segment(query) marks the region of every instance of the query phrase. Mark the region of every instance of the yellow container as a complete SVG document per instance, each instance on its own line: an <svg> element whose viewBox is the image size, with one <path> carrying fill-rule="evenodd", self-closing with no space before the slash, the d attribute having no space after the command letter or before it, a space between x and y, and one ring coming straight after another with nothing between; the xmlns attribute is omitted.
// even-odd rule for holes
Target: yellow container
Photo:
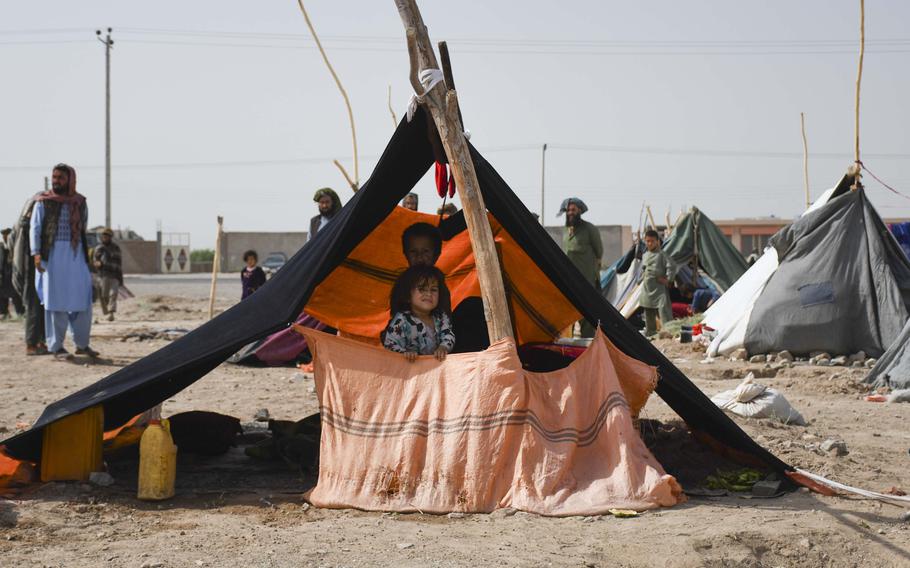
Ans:
<svg viewBox="0 0 910 568"><path fill-rule="evenodd" d="M175 492L176 462L177 448L174 444L169 429L169 424L167 420L152 420L142 436L140 442L140 455L137 498L143 500L163 500L172 497Z"/></svg>
<svg viewBox="0 0 910 568"><path fill-rule="evenodd" d="M41 464L41 481L67 480L87 481L91 472L101 471L103 466L102 442L104 425L103 407L95 406L50 424L44 429L43 436Z"/></svg>

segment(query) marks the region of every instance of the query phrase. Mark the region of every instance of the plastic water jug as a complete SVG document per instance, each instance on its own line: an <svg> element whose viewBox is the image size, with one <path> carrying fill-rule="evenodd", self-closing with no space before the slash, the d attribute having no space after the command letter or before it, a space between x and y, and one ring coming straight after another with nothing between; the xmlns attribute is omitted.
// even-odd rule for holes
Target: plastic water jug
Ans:
<svg viewBox="0 0 910 568"><path fill-rule="evenodd" d="M140 444L140 455L137 497L142 500L163 500L172 497L175 492L176 462L177 448L174 444L169 429L169 424L167 420L152 420L141 437Z"/></svg>

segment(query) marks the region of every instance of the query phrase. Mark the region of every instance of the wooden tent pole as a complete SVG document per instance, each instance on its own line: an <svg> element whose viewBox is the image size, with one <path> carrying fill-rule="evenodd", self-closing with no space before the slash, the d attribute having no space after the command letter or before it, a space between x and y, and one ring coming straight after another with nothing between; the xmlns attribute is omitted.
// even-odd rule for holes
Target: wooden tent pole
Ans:
<svg viewBox="0 0 910 568"><path fill-rule="evenodd" d="M391 85L388 85L388 98L387 100L388 108L391 114L393 122L393 130L397 129L398 123L397 116L392 106L391 99Z"/></svg>
<svg viewBox="0 0 910 568"><path fill-rule="evenodd" d="M359 189L359 163L355 124L352 109L348 95L333 67L330 62L312 23L305 8L302 0L298 0L299 7L323 60L336 84L343 98L346 107L349 120L352 138L354 178L353 182L344 167L335 159L335 163L355 193Z"/></svg>
<svg viewBox="0 0 910 568"><path fill-rule="evenodd" d="M649 205L646 205L646 212L651 224L651 228L656 231L657 229L657 225L654 219L651 209Z"/></svg>
<svg viewBox="0 0 910 568"><path fill-rule="evenodd" d="M860 140L860 92L863 68L865 36L864 33L864 0L860 0L860 47L857 78L856 80L855 103L855 138L854 142L855 158L855 175L854 184L851 189L855 190L860 187L861 171Z"/></svg>
<svg viewBox="0 0 910 568"><path fill-rule="evenodd" d="M221 249L221 245L223 230L223 216L217 216L217 229L215 247L213 259L212 277L211 281L209 309L209 319L212 319L214 315L214 309L217 279L217 278L220 267Z"/></svg>
<svg viewBox="0 0 910 568"><path fill-rule="evenodd" d="M808 169L808 152L804 113L800 112L802 140L803 142L803 155L804 177L804 182L806 205L807 210L811 206Z"/></svg>
<svg viewBox="0 0 910 568"><path fill-rule="evenodd" d="M460 125L457 95L454 90L446 90L445 82L438 82L425 94L418 78L420 70L440 69L425 26L415 0L394 0L406 31L411 64L410 79L413 86L433 118L454 176L464 212L475 260L489 334L491 343L506 337L514 337L500 264L477 177L466 140Z"/></svg>

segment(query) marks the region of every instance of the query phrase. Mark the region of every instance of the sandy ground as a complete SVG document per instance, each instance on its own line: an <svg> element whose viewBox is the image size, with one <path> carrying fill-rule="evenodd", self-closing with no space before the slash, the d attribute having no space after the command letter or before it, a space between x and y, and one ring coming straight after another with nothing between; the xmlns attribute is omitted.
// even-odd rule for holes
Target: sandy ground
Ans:
<svg viewBox="0 0 910 568"><path fill-rule="evenodd" d="M288 468L252 462L236 449L226 456L204 459L181 455L176 498L157 505L135 500L135 463L111 465L117 484L105 489L74 483L44 483L0 502L0 566L253 567L407 565L411 566L910 566L910 524L899 521L903 509L872 501L824 497L801 490L773 499L746 499L738 496L692 497L687 504L625 520L608 517L547 518L511 511L461 517L387 514L315 509L301 497L314 480ZM760 381L781 390L811 423L806 427L784 426L771 421L736 419L747 431L787 462L849 484L883 492L892 487L910 489L910 406L863 402L862 370L797 366ZM38 417L44 406L167 344L167 339L121 341L126 334L198 326L208 312L208 282L202 277L144 277L127 279L137 298L123 303L119 320L93 326L93 345L107 361L66 363L23 356L21 322L0 322L0 433L4 438ZM297 420L316 410L312 379L290 368L254 369L226 364L164 404L164 415L194 409L218 411L248 422L259 408L268 408L273 417ZM691 347L664 340L659 345L708 395L733 387L751 369L762 371L763 366L719 361L705 365ZM642 417L670 423L676 415L655 396ZM814 448L828 437L845 440L850 454L840 457L820 453ZM219 283L218 309L227 308L240 293L232 277ZM691 460L703 464L707 454L696 448Z"/></svg>

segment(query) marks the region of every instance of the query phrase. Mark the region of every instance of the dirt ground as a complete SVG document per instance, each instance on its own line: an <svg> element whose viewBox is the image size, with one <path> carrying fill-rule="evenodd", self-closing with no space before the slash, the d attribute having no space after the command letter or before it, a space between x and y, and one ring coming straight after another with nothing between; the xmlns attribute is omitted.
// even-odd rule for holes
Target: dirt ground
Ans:
<svg viewBox="0 0 910 568"><path fill-rule="evenodd" d="M135 500L135 462L111 464L116 483L106 489L78 483L44 483L0 501L0 566L263 567L396 565L401 566L910 566L910 522L901 522L902 508L873 501L819 496L803 490L768 499L747 499L739 496L691 497L687 504L626 519L607 517L546 518L515 511L499 511L490 515L439 516L316 509L302 498L315 479L283 466L256 463L236 449L219 458L180 457L176 498L156 505ZM782 391L809 422L807 427L787 426L768 420L735 419L747 432L786 462L854 486L883 492L892 487L910 489L910 405L864 402L863 369L798 366L759 381ZM198 326L208 313L208 282L199 278L144 278L127 279L137 298L123 303L117 322L100 322L93 326L93 346L106 359L95 365L84 359L71 364L24 356L21 321L0 322L0 436L7 437L36 419L46 405L167 344L168 339L123 340L127 335ZM312 378L292 368L248 368L226 364L164 404L164 416L188 410L213 410L250 422L258 409L267 408L273 417L297 420L317 410ZM661 339L659 347L708 395L734 387L750 369L769 374L761 365L716 360L708 365L692 347ZM641 417L671 424L676 415L655 395ZM818 444L830 438L845 440L850 453L840 457L819 452ZM229 280L220 286L218 308L227 308L239 294L239 286ZM707 454L698 447L692 461L702 463Z"/></svg>

